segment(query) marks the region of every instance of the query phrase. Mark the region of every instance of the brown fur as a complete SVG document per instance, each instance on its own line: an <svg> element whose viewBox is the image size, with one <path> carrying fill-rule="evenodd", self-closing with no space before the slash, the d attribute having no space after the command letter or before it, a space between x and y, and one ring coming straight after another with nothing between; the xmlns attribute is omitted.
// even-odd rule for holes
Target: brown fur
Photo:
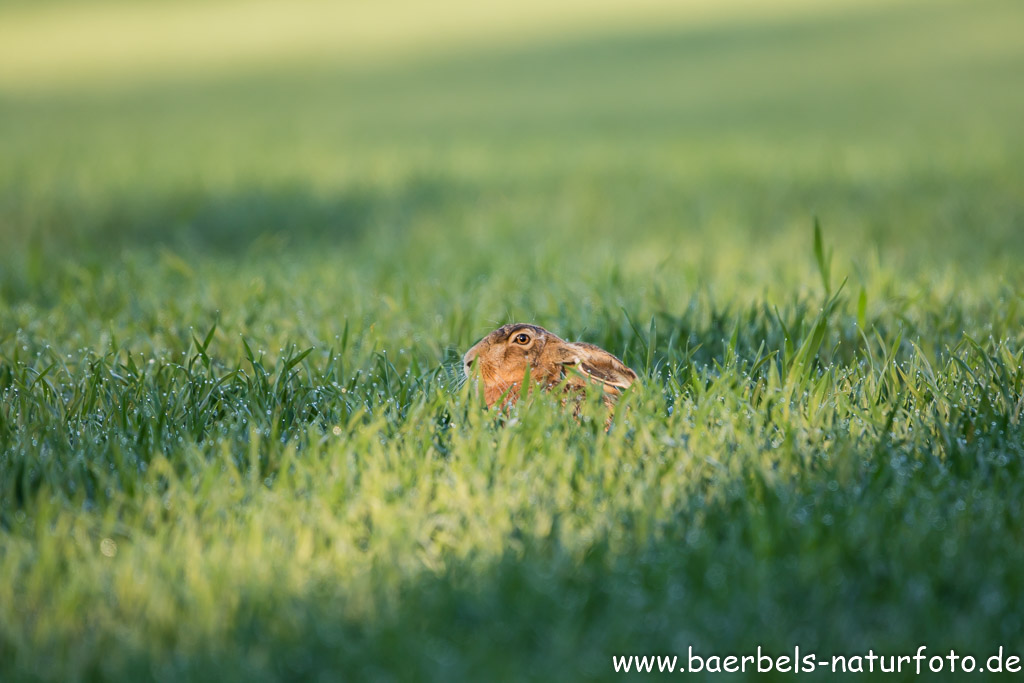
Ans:
<svg viewBox="0 0 1024 683"><path fill-rule="evenodd" d="M528 367L531 380L545 389L564 383L566 390L582 392L588 384L598 384L602 387L605 403L611 406L621 390L629 387L638 376L612 354L594 345L581 342L568 342L541 327L529 324L516 323L502 326L482 339L466 352L463 361L467 377L473 377L477 371L483 383L485 402L489 408L500 400L505 407L518 401L523 380ZM521 344L520 335L525 335L528 341Z"/></svg>

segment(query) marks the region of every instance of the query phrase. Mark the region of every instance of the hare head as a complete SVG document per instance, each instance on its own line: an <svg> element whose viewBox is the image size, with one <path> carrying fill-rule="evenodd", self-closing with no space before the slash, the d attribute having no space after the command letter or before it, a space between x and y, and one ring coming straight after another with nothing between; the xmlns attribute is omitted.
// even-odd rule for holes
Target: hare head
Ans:
<svg viewBox="0 0 1024 683"><path fill-rule="evenodd" d="M530 379L545 389L561 384L568 390L583 390L589 383L601 387L606 404L610 405L621 390L630 386L637 377L635 373L612 354L594 345L581 342L568 342L543 328L529 324L515 323L502 326L479 341L465 353L463 360L466 376L473 377L473 372L478 372L483 384L485 402L489 408L500 401L507 406L517 401L528 369Z"/></svg>

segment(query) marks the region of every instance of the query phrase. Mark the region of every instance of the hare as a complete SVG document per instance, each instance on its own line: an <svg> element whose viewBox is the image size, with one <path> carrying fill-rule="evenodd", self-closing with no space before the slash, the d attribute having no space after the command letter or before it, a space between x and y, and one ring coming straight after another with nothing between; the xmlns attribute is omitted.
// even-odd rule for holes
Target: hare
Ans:
<svg viewBox="0 0 1024 683"><path fill-rule="evenodd" d="M476 364L483 384L485 402L489 408L500 401L503 406L509 406L518 400L527 368L531 379L546 390L562 383L567 391L583 391L588 384L600 385L605 404L610 408L621 390L627 388L637 379L637 375L618 358L597 346L582 342L567 342L542 327L528 324L514 323L500 327L479 341L465 353L463 360L466 377L472 377Z"/></svg>

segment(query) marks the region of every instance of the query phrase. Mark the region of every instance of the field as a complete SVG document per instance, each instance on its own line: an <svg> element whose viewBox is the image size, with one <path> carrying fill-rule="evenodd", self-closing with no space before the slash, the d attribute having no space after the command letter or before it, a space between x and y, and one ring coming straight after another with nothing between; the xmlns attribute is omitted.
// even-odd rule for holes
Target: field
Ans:
<svg viewBox="0 0 1024 683"><path fill-rule="evenodd" d="M10 3L0 9L0 124L0 680L617 680L612 655L784 652L915 654L1024 655L1024 47L1024 5L1017 0L736 4L732 14L711 3L566 3L557 12L527 0L505 22L463 3L446 11L396 1L397 23L341 3L292 21L266 1L205 3ZM592 396L580 421L543 393L498 416L459 375L461 353L500 323L528 321L615 352L640 374L605 432L603 407Z"/></svg>

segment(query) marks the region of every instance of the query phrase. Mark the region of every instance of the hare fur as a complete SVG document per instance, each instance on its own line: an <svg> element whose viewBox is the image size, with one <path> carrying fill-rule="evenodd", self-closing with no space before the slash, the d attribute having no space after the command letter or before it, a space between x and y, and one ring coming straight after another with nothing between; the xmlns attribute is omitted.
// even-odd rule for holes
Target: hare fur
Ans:
<svg viewBox="0 0 1024 683"><path fill-rule="evenodd" d="M489 408L500 402L504 406L509 406L518 400L527 371L531 380L546 390L561 385L568 391L583 392L588 384L600 386L606 404L610 407L621 391L631 385L637 378L636 373L615 356L595 345L583 342L567 342L544 328L532 324L514 323L497 328L474 345L462 356L466 377L474 377L473 372L478 372L483 385L484 399Z"/></svg>

